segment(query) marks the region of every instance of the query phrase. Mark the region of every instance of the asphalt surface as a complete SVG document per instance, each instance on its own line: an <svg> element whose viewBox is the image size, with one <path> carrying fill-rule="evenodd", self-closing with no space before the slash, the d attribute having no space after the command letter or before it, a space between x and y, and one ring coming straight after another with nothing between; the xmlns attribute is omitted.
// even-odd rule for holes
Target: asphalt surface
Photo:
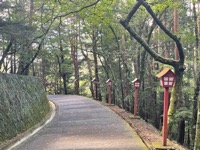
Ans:
<svg viewBox="0 0 200 150"><path fill-rule="evenodd" d="M56 110L56 114L53 120L33 136L22 143L17 147L14 148L14 150L64 150L77 149L87 150L91 149L114 150L147 150L146 146L132 128L122 119L107 107L103 106L97 102L84 97L78 96L50 95L49 99L55 103L57 108Z"/></svg>

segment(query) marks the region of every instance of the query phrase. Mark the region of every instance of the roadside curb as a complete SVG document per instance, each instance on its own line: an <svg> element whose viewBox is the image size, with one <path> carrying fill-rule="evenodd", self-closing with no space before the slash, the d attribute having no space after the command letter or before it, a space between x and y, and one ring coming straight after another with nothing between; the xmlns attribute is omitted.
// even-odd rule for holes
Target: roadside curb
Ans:
<svg viewBox="0 0 200 150"><path fill-rule="evenodd" d="M31 128L22 133L21 133L15 137L10 140L6 141L4 145L2 144L3 145L0 149L5 150L11 150L16 147L20 144L25 141L31 137L39 131L45 126L52 121L54 117L56 114L56 108L57 110L56 104L51 101L49 101L50 109L50 110L46 117L40 122Z"/></svg>

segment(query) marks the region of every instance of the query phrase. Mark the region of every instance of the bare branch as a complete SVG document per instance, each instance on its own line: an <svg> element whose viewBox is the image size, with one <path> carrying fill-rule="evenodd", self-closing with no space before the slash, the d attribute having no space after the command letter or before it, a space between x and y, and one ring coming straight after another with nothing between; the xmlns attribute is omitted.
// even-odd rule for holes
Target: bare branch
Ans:
<svg viewBox="0 0 200 150"><path fill-rule="evenodd" d="M133 16L136 12L140 6L141 4L138 2L133 8L130 13L129 13L124 21L125 21L128 25L130 21Z"/></svg>
<svg viewBox="0 0 200 150"><path fill-rule="evenodd" d="M2 65L4 61L4 60L8 54L8 51L9 53L11 46L12 48L13 40L12 38L7 46L8 47L4 50L6 51L3 51L3 55L1 56L0 63L0 69Z"/></svg>
<svg viewBox="0 0 200 150"><path fill-rule="evenodd" d="M93 3L89 5L83 7L75 11L71 11L71 12L60 15L57 17L64 17L71 14L80 12L81 11L85 9L93 6L97 4L100 0L98 0Z"/></svg>
<svg viewBox="0 0 200 150"><path fill-rule="evenodd" d="M152 57L156 60L162 63L167 64L173 66L175 66L176 61L170 60L171 59L166 59L160 56L150 48L150 46L135 32L129 25L129 23L132 17L136 12L141 4L139 4L139 1L133 8L129 14L127 16L125 20L120 20L120 22L124 27L130 34L133 37L139 42Z"/></svg>
<svg viewBox="0 0 200 150"><path fill-rule="evenodd" d="M116 43L117 43L117 47L119 51L120 49L120 47L119 40L115 31L114 32L114 28L110 25L109 27L114 35Z"/></svg>
<svg viewBox="0 0 200 150"><path fill-rule="evenodd" d="M130 34L133 37L139 42L152 57L156 60L162 63L170 65L174 67L177 67L179 63L182 64L184 64L184 54L183 50L182 45L176 35L173 34L168 30L167 29L157 17L149 5L143 0L138 0L138 2L133 8L124 20L119 21ZM178 61L173 60L164 58L156 53L149 45L149 44L144 41L129 25L129 23L131 19L136 12L142 4L145 8L152 17L153 18L155 23L172 39L174 40L176 44L179 51L180 60ZM154 27L155 27L155 24L154 26L152 29L152 31Z"/></svg>
<svg viewBox="0 0 200 150"><path fill-rule="evenodd" d="M169 59L166 59L160 56L150 48L150 47L137 33L132 29L131 28L127 23L126 21L121 20L120 22L124 27L130 34L132 36L142 45L145 49L155 60L160 62L166 64L173 66L175 66L176 63L177 62Z"/></svg>
<svg viewBox="0 0 200 150"><path fill-rule="evenodd" d="M183 63L184 63L184 58L185 58L183 50L182 45L180 42L179 38L175 35L170 32L162 23L156 16L155 14L149 5L143 0L138 0L139 3L144 6L149 13L157 24L170 38L174 40L177 46L180 58L180 62Z"/></svg>

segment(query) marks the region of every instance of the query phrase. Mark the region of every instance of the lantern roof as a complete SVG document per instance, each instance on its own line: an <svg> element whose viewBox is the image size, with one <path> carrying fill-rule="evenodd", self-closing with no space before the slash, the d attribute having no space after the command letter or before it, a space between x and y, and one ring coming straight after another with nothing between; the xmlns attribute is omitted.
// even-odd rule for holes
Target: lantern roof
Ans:
<svg viewBox="0 0 200 150"><path fill-rule="evenodd" d="M164 68L161 72L156 75L156 77L160 78L168 74L171 74L175 76L175 75L171 70L170 68Z"/></svg>
<svg viewBox="0 0 200 150"><path fill-rule="evenodd" d="M134 83L138 81L140 82L141 81L137 78L136 78L131 82Z"/></svg>
<svg viewBox="0 0 200 150"><path fill-rule="evenodd" d="M92 82L97 81L95 77L94 79L93 77Z"/></svg>
<svg viewBox="0 0 200 150"><path fill-rule="evenodd" d="M106 83L111 82L113 81L110 79L109 78L106 82Z"/></svg>

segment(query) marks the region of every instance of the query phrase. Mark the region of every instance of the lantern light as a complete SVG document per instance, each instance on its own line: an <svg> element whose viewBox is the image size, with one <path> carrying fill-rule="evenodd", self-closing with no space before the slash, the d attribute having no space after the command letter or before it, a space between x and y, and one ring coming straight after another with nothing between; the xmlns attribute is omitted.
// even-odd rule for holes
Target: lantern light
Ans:
<svg viewBox="0 0 200 150"><path fill-rule="evenodd" d="M92 81L93 83L97 83L97 82L96 78L93 78Z"/></svg>
<svg viewBox="0 0 200 150"><path fill-rule="evenodd" d="M77 83L78 81L78 79L75 79L74 82Z"/></svg>
<svg viewBox="0 0 200 150"><path fill-rule="evenodd" d="M112 81L113 80L109 79L105 82L109 85L107 86L111 86L112 85Z"/></svg>
<svg viewBox="0 0 200 150"><path fill-rule="evenodd" d="M132 82L135 88L139 88L140 86L140 80L137 78L135 78Z"/></svg>
<svg viewBox="0 0 200 150"><path fill-rule="evenodd" d="M155 76L159 78L160 78L160 85L163 87L173 87L176 77L176 75L170 70L172 69L166 68L164 69L160 72L160 73Z"/></svg>

